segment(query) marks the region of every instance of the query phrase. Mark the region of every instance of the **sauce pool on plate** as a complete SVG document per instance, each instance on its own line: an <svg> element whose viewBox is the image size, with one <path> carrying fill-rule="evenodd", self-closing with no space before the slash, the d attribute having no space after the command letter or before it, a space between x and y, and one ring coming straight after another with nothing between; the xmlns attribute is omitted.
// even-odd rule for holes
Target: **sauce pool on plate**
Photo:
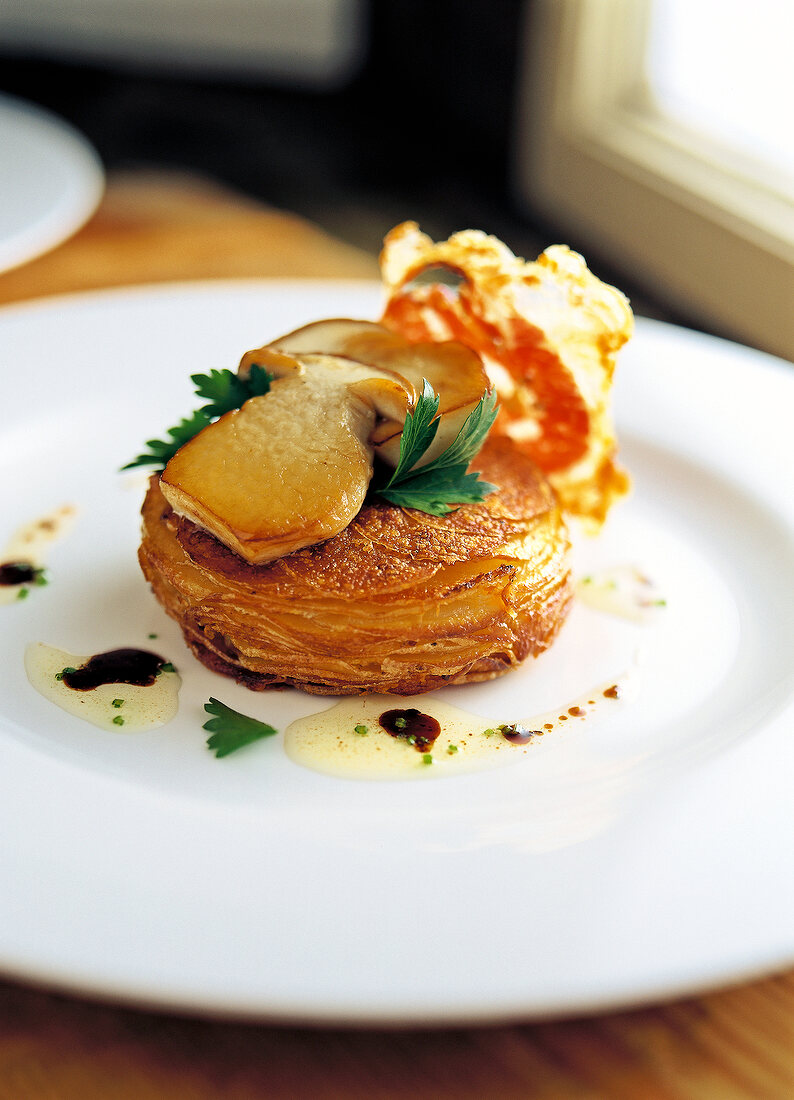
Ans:
<svg viewBox="0 0 794 1100"><path fill-rule="evenodd" d="M311 769L344 778L363 779L429 778L489 769L516 761L546 734L585 720L609 700L626 699L629 677L606 683L562 708L518 722L488 725L487 720L446 703L432 695L422 698L422 708L395 707L396 698L379 696L346 698L325 710L293 721L285 730L284 747L291 760Z"/></svg>
<svg viewBox="0 0 794 1100"><path fill-rule="evenodd" d="M105 730L116 732L138 732L163 726L176 715L181 678L170 663L150 651L128 648L113 650L91 656L79 656L42 643L31 643L25 651L25 668L30 683L41 695L67 712Z"/></svg>

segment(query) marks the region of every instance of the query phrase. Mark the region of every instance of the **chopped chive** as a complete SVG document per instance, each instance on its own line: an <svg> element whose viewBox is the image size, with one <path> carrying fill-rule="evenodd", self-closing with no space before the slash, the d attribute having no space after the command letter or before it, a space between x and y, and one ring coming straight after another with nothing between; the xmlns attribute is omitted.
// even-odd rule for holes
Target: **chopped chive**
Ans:
<svg viewBox="0 0 794 1100"><path fill-rule="evenodd" d="M176 669L172 662L164 662L158 670L158 674L162 672L169 673L175 673Z"/></svg>
<svg viewBox="0 0 794 1100"><path fill-rule="evenodd" d="M492 737L496 734L496 730L493 728L489 728L484 730L484 736L488 737Z"/></svg>
<svg viewBox="0 0 794 1100"><path fill-rule="evenodd" d="M153 632L152 632L147 635L148 639L152 640L158 638L158 634Z"/></svg>
<svg viewBox="0 0 794 1100"><path fill-rule="evenodd" d="M124 725L124 720L123 716L117 715L112 720L114 724L120 726Z"/></svg>
<svg viewBox="0 0 794 1100"><path fill-rule="evenodd" d="M355 733L360 736L366 736L368 733L368 726L361 724L357 724L354 728Z"/></svg>
<svg viewBox="0 0 794 1100"><path fill-rule="evenodd" d="M422 760L424 765L432 765L433 761L433 757L431 753L423 753Z"/></svg>
<svg viewBox="0 0 794 1100"><path fill-rule="evenodd" d="M458 746L454 744L450 744L447 748L447 754L453 755L458 753Z"/></svg>
<svg viewBox="0 0 794 1100"><path fill-rule="evenodd" d="M399 729L404 729L407 724L406 719L402 717L397 717L394 721L395 727Z"/></svg>
<svg viewBox="0 0 794 1100"><path fill-rule="evenodd" d="M124 704L124 700L120 698L117 698L112 701L112 707L119 709Z"/></svg>
<svg viewBox="0 0 794 1100"><path fill-rule="evenodd" d="M21 600L26 599L29 595L29 588L25 587L20 588L16 596L17 600Z"/></svg>

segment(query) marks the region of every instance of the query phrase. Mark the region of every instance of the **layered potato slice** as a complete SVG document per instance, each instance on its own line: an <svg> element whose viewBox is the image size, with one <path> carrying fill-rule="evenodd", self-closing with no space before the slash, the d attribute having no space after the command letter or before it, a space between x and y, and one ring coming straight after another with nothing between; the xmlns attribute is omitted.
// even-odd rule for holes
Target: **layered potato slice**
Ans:
<svg viewBox="0 0 794 1100"><path fill-rule="evenodd" d="M411 695L450 684L492 679L548 647L565 618L572 596L566 527L553 489L509 437L487 441L476 462L484 477L498 487L480 504L464 507L442 518L394 507L379 499L368 500L348 526L333 538L260 565L248 564L206 530L172 510L153 477L143 508L143 539L139 554L141 566L159 601L182 628L187 644L204 664L257 690L289 684L312 693L343 695L375 692Z"/></svg>

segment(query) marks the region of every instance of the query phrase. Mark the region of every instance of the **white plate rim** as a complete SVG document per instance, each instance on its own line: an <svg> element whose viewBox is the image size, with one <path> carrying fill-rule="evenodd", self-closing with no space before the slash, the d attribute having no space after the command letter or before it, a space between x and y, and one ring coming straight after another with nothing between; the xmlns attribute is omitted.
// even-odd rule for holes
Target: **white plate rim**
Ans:
<svg viewBox="0 0 794 1100"><path fill-rule="evenodd" d="M468 1023L520 1018L548 1018L575 1012L593 1012L714 988L720 984L766 974L794 962L794 944L789 936L780 936L779 942L755 944L746 957L704 966L700 972L690 967L687 973L647 978L635 987L590 992L560 990L557 996L534 1000L509 994L454 1004L440 996L436 1003L410 1006L396 997L378 1004L328 999L310 1004L304 999L267 995L256 998L236 991L225 995L218 990L199 992L194 988L153 988L150 979L120 987L115 978L28 957L15 959L6 954L1 967L9 975L92 995L186 1011L203 1011L225 1015L310 1022L381 1023ZM12 306L0 312L0 330L7 321L22 321L34 315L57 317L60 312L106 302L110 308L130 302L146 303L150 298L176 301L185 296L208 300L217 294L268 292L277 286L303 292L331 287L373 294L373 283L357 281L289 281L239 280L116 289ZM680 347L694 346L736 358L735 346L654 322L639 322L638 337L644 340L644 333ZM759 767L743 743L724 754L710 769L724 784L724 791L735 790L743 768L747 776ZM107 781L120 803L128 799L154 813L162 800L158 794L119 788L119 784ZM791 719L791 704L771 722L766 738L778 747ZM692 777L679 784L677 794L683 805L696 798L704 773L696 768ZM739 348L738 358L761 364L773 372L785 371L787 366L759 353ZM649 833L664 827L664 797L659 797L660 806L651 807L646 823ZM62 761L50 761L40 771L67 775L71 769ZM15 743L6 757L21 762L27 751ZM80 778L74 773L71 778L80 786Z"/></svg>

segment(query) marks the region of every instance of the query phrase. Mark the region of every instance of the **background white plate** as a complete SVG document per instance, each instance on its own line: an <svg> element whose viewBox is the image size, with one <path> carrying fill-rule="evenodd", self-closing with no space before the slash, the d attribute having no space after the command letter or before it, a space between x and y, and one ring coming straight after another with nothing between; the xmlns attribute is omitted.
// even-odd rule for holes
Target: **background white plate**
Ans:
<svg viewBox="0 0 794 1100"><path fill-rule="evenodd" d="M101 197L104 184L104 172L99 158L87 140L63 120L30 103L9 96L0 96L0 271L8 270L52 249L76 231L93 213Z"/></svg>
<svg viewBox="0 0 794 1100"><path fill-rule="evenodd" d="M326 705L297 693L252 694L196 664L147 590L135 559L144 476L116 472L144 443L195 407L189 373L236 364L243 351L310 319L332 315L377 316L380 291L370 283L209 283L105 293L5 309L0 317L4 417L0 435L0 514L7 530L69 501L81 509L73 534L51 552L50 585L0 612L0 965L5 973L140 1003L304 1021L471 1022L587 1011L691 991L794 963L794 889L791 869L794 757L794 507L791 429L794 375L788 366L754 351L644 320L620 364L616 398L623 457L634 477L635 491L613 514L602 537L577 547L581 568L637 563L661 585L669 605L652 626L640 627L577 605L552 651L499 682L446 691L444 698L493 722L511 720L566 703L641 657L639 698L546 738L518 763L495 771L425 782L363 782L329 778L292 764L276 738L219 761L204 748L202 703L212 694L283 729L291 717ZM155 646L184 676L179 718L161 731L109 736L55 709L29 687L22 669L22 649L32 639L84 654L115 645Z"/></svg>

